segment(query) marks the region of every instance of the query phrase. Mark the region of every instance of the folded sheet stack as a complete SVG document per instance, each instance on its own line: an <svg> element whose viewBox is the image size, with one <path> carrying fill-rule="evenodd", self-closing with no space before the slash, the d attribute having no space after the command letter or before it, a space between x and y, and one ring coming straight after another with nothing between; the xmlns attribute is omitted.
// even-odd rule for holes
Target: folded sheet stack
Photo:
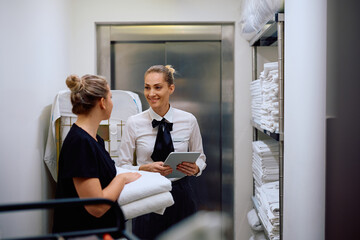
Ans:
<svg viewBox="0 0 360 240"><path fill-rule="evenodd" d="M261 118L261 114L262 100L261 81L262 80L258 79L251 82L250 86L251 98L251 104L252 118L254 122L260 125Z"/></svg>
<svg viewBox="0 0 360 240"><path fill-rule="evenodd" d="M279 166L279 144L276 140L270 139L255 141L252 143L253 153L253 161L252 166L255 185L255 200L258 204L257 212L264 229L270 239L275 240L279 239ZM258 233L260 232L254 232L252 238L263 236ZM253 230L255 230L252 225L256 226L256 220L251 226Z"/></svg>
<svg viewBox="0 0 360 240"><path fill-rule="evenodd" d="M260 187L264 184L270 182L277 181L279 178L279 146L277 141L271 139L267 140L254 141L252 144L253 150L253 162L252 164L253 176L255 180L255 186Z"/></svg>
<svg viewBox="0 0 360 240"><path fill-rule="evenodd" d="M264 70L260 74L259 79L252 81L250 87L252 102L252 117L255 122L259 124L262 128L271 132L279 133L279 105L278 64L277 62L264 63Z"/></svg>
<svg viewBox="0 0 360 240"><path fill-rule="evenodd" d="M131 219L136 217L142 215L153 212L159 214L163 214L166 208L174 204L173 198L170 192L172 188L171 181L158 173L149 172L143 171L139 171L141 177L135 181L125 185L118 199L118 202L123 212L126 219ZM118 174L129 172L134 172L134 171L117 167L116 168Z"/></svg>
<svg viewBox="0 0 360 240"><path fill-rule="evenodd" d="M261 118L260 122L262 128L271 132L279 133L279 98L278 75L278 62L264 63L264 69L260 74L262 98L261 113Z"/></svg>
<svg viewBox="0 0 360 240"><path fill-rule="evenodd" d="M260 231L262 232L254 232L250 238L249 240L267 240L267 238L265 236L264 231Z"/></svg>
<svg viewBox="0 0 360 240"><path fill-rule="evenodd" d="M258 188L258 192L256 194L256 198L259 204L258 215L267 233L270 240L280 240L279 234L280 230L279 225L280 227L279 210L279 181L274 181L276 182L271 182L263 184L262 186Z"/></svg>
<svg viewBox="0 0 360 240"><path fill-rule="evenodd" d="M248 222L251 228L252 235L249 240L266 240L265 234L264 232L264 228L255 209L251 209L248 213L247 216Z"/></svg>
<svg viewBox="0 0 360 240"><path fill-rule="evenodd" d="M247 214L247 216L248 222L250 226L254 233L255 232L259 232L263 230L263 227L257 214L255 210L256 209L251 209Z"/></svg>
<svg viewBox="0 0 360 240"><path fill-rule="evenodd" d="M241 12L241 18L239 22L240 29L240 33L242 37L249 41L264 27L266 23L274 17L275 13L279 12L283 12L284 8L284 0L252 0L250 1L242 1Z"/></svg>

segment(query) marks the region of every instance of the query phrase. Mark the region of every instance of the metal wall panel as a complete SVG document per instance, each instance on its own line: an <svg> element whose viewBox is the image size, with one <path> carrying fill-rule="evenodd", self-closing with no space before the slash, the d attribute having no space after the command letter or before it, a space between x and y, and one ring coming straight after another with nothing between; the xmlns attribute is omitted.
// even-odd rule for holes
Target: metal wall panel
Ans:
<svg viewBox="0 0 360 240"><path fill-rule="evenodd" d="M231 220L235 220L233 215L234 211L234 25L222 25L221 56L221 97L221 133L222 153L221 157L222 191L222 208L223 212L227 213ZM232 231L228 231L226 238L229 239L234 239L234 228Z"/></svg>
<svg viewBox="0 0 360 240"><path fill-rule="evenodd" d="M221 210L221 111L221 80L220 76L221 72L221 53L220 42L172 42L166 44L166 64L172 64L178 73L176 76L175 91L171 98L171 104L175 107L190 112L197 118L200 128L203 140L204 151L207 158L207 167L200 178L191 178L195 191L198 197L199 208L205 210Z"/></svg>
<svg viewBox="0 0 360 240"><path fill-rule="evenodd" d="M118 43L116 42L111 44L111 89L126 90L136 92L140 97L142 104L142 109L145 110L149 108L149 106L143 94L144 86L144 73L150 66L165 63L165 43Z"/></svg>

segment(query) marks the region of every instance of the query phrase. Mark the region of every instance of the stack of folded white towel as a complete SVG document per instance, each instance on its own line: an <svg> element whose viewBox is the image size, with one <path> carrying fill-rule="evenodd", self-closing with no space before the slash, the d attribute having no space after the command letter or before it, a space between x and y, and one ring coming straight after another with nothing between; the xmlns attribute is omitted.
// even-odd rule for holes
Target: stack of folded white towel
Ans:
<svg viewBox="0 0 360 240"><path fill-rule="evenodd" d="M258 204L258 216L262 223L264 228L268 234L268 236L271 240L275 240L279 239L279 166L279 143L272 139L255 141L252 143L253 153L253 164L252 162L253 175L255 182L255 200ZM257 232L253 232L252 240L263 239L264 235ZM256 226L256 222L252 224L248 221L253 230L257 230L252 226ZM250 214L248 213L248 219Z"/></svg>
<svg viewBox="0 0 360 240"><path fill-rule="evenodd" d="M250 226L253 231L258 232L263 230L263 227L255 210L256 209L252 209L248 212L247 216L248 222Z"/></svg>
<svg viewBox="0 0 360 240"><path fill-rule="evenodd" d="M123 212L126 219L131 219L136 217L142 215L153 212L160 214L163 214L166 208L174 204L173 198L170 192L172 188L171 181L158 173L149 172L143 171L139 171L141 177L135 181L125 185L118 199L118 202ZM117 174L128 172L133 172L135 171L117 167L116 166Z"/></svg>
<svg viewBox="0 0 360 240"><path fill-rule="evenodd" d="M248 222L251 228L252 235L249 240L266 240L263 229L263 225L262 225L258 216L255 210L256 209L252 209L248 212L247 216Z"/></svg>
<svg viewBox="0 0 360 240"><path fill-rule="evenodd" d="M259 80L252 81L250 88L252 100L252 116L255 122L259 123L262 128L271 132L279 133L279 97L278 74L278 63L276 62L264 63L264 70L260 74Z"/></svg>
<svg viewBox="0 0 360 240"><path fill-rule="evenodd" d="M254 232L250 238L249 240L267 240L267 237L266 239L264 231L260 231L262 232Z"/></svg>
<svg viewBox="0 0 360 240"><path fill-rule="evenodd" d="M262 101L261 80L259 79L251 82L250 86L251 98L251 102L252 118L254 122L260 125L261 117L261 113Z"/></svg>
<svg viewBox="0 0 360 240"><path fill-rule="evenodd" d="M265 183L275 181L279 179L279 147L278 142L272 139L256 141L252 142L253 152L253 163L252 161L253 176L255 180L255 187L259 187Z"/></svg>
<svg viewBox="0 0 360 240"><path fill-rule="evenodd" d="M262 89L262 100L263 100L261 108L261 127L267 131L279 133L279 98L278 75L278 62L264 63L264 70L261 72L260 77Z"/></svg>
<svg viewBox="0 0 360 240"><path fill-rule="evenodd" d="M279 181L274 181L276 182L271 182L263 184L259 189L258 187L258 193L256 193L256 198L259 204L258 213L261 220L267 233L270 240L276 240L280 239L279 236L280 229L279 208Z"/></svg>

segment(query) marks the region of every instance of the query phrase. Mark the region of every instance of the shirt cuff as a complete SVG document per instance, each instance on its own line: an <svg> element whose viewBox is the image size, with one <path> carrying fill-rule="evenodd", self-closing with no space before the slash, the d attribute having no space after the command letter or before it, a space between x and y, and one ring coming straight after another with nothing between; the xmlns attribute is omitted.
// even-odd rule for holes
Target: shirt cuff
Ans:
<svg viewBox="0 0 360 240"><path fill-rule="evenodd" d="M196 164L199 168L199 170L198 174L194 175L195 176L197 177L201 175L203 170L205 169L206 165L206 163L200 160L198 160L197 159Z"/></svg>

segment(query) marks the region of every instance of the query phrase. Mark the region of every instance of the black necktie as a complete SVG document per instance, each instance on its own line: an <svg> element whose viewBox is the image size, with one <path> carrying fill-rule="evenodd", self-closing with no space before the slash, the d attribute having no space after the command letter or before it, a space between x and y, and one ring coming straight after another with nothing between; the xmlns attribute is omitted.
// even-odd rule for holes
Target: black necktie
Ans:
<svg viewBox="0 0 360 240"><path fill-rule="evenodd" d="M157 127L158 125L158 131L154 147L154 150L151 156L154 162L155 161L165 161L165 160L170 153L174 151L173 143L171 138L170 131L172 131L172 127L173 123L169 123L165 121L164 117L161 121L153 120L152 123L153 128Z"/></svg>

